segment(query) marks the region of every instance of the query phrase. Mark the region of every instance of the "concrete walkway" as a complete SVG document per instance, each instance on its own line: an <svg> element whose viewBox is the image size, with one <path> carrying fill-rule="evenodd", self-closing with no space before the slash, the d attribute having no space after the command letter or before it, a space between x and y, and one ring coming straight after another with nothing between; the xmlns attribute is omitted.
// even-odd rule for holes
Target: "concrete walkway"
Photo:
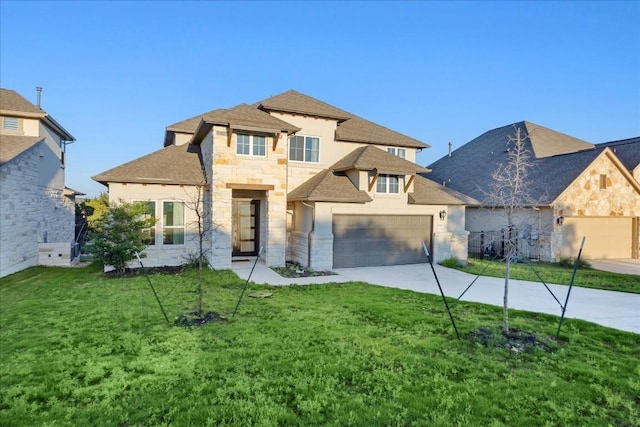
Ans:
<svg viewBox="0 0 640 427"><path fill-rule="evenodd" d="M594 260L587 260L593 269L625 274L640 275L640 259L598 259Z"/></svg>
<svg viewBox="0 0 640 427"><path fill-rule="evenodd" d="M356 281L425 293L440 294L430 264L420 264L377 267L339 269L333 270L337 275L291 279L282 277L269 268L258 263L251 278L252 282L272 285L311 284ZM634 332L640 335L640 295L628 293L598 290L574 286L567 305L566 318L577 318L620 330ZM510 280L509 303L510 308L560 316L562 311L561 306L547 290L542 283L517 280ZM481 276L465 294L462 300L502 306L504 279ZM476 276L453 269L435 265L435 271L446 296L457 298ZM232 268L242 279L248 279L253 262L235 263ZM547 284L560 302L564 304L569 286ZM575 281L579 285L579 270Z"/></svg>

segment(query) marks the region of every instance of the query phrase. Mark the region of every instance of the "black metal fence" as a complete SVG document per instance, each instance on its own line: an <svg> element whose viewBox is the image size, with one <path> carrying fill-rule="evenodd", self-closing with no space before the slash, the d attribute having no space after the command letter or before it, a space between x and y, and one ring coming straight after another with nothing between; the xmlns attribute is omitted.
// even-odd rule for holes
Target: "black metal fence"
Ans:
<svg viewBox="0 0 640 427"><path fill-rule="evenodd" d="M490 231L470 232L468 243L468 253L472 255L488 257L504 257L505 251L505 243L508 239L509 233L507 229L496 231ZM512 232L515 239L516 252L515 257L523 257L531 259L540 259L540 236L532 233L530 229L520 230L514 229Z"/></svg>

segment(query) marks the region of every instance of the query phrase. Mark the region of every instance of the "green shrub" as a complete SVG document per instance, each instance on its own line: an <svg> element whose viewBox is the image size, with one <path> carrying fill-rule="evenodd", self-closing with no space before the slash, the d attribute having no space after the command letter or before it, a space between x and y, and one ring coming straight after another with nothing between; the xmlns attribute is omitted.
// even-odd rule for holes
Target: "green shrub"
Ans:
<svg viewBox="0 0 640 427"><path fill-rule="evenodd" d="M571 258L561 258L558 262L557 264L562 267L571 268L573 269L575 264L575 259ZM578 268L583 269L589 269L591 268L591 264L585 260L584 259L580 259L578 264Z"/></svg>

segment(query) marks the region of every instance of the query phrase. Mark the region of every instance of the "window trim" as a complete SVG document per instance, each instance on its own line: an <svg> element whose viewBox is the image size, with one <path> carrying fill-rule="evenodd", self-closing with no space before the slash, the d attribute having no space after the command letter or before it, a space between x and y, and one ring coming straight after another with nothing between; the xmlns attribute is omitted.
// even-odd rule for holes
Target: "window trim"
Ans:
<svg viewBox="0 0 640 427"><path fill-rule="evenodd" d="M180 200L162 200L162 222L161 226L162 230L162 245L171 246L176 246L185 245L186 237L186 205L184 201ZM169 203L182 205L182 225L172 225L170 226L166 225L165 216L165 205ZM181 229L183 230L181 243L166 243L165 236L165 230L169 230L168 229L172 230Z"/></svg>
<svg viewBox="0 0 640 427"><path fill-rule="evenodd" d="M303 163L320 164L320 145L321 139L319 136L307 135L291 135L288 139L288 151L287 155L288 161ZM291 153L292 146L291 142L293 138L303 138L302 156L302 160L294 159L292 158ZM317 159L316 161L310 160L307 159L307 143L308 139L310 140L314 139L317 140L317 151L315 151ZM311 151L312 155L314 151Z"/></svg>
<svg viewBox="0 0 640 427"><path fill-rule="evenodd" d="M236 155L240 156L263 157L267 157L267 137L264 135L259 135L244 133L236 133ZM240 145L240 137L248 137L248 148L249 153L242 153L238 152ZM263 154L256 154L256 148L260 146L255 144L255 138L261 138L264 143L262 146L263 150Z"/></svg>
<svg viewBox="0 0 640 427"><path fill-rule="evenodd" d="M382 194L395 195L400 194L400 175L385 174L381 174L377 177L375 189L376 194ZM391 182L390 178L395 178L395 187L396 191L390 191L393 183ZM381 185L384 181L384 189L381 189Z"/></svg>
<svg viewBox="0 0 640 427"><path fill-rule="evenodd" d="M406 148L396 147L387 147L387 153L391 154L403 159L406 159ZM400 155L400 152L402 152L402 155Z"/></svg>

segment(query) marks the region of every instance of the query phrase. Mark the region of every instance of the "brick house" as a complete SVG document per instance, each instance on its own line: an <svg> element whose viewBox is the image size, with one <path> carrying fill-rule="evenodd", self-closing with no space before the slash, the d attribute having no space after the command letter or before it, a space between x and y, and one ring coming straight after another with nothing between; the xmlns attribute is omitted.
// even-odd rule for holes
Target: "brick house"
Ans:
<svg viewBox="0 0 640 427"><path fill-rule="evenodd" d="M65 156L66 146L76 140L73 136L43 110L12 90L0 89L0 205L1 209L0 236L0 278L34 265L71 265L74 261L73 252L75 222L74 191L65 187Z"/></svg>
<svg viewBox="0 0 640 427"><path fill-rule="evenodd" d="M430 246L437 261L452 256L466 258L465 206L476 201L448 188L443 188L419 175L429 171L415 163L417 153L429 145L292 90L250 105L244 104L228 109L218 109L172 124L166 128L164 148L92 177L108 187L110 200L145 201L158 221L150 236L146 263L150 265L177 265L196 252L197 201L201 201L206 224L207 257L214 268L229 268L233 261L256 255L262 247L266 265L284 265L285 261L294 261L318 270L334 268L426 262L421 246L423 240Z"/></svg>
<svg viewBox="0 0 640 427"><path fill-rule="evenodd" d="M523 121L488 131L430 165L432 172L427 176L434 181L481 201L492 180L491 174L499 164L507 161L508 151L516 129L520 130L532 159L529 174L531 204L519 212L517 220L524 252L534 251L542 260L550 261L577 256L582 237L586 237L582 255L585 259L614 258L638 258L640 241L640 137L598 144L590 143L529 122ZM487 232L505 227L506 221L499 206L470 206L466 211L466 227L471 233L470 244L474 244L477 235L483 236L487 243Z"/></svg>

